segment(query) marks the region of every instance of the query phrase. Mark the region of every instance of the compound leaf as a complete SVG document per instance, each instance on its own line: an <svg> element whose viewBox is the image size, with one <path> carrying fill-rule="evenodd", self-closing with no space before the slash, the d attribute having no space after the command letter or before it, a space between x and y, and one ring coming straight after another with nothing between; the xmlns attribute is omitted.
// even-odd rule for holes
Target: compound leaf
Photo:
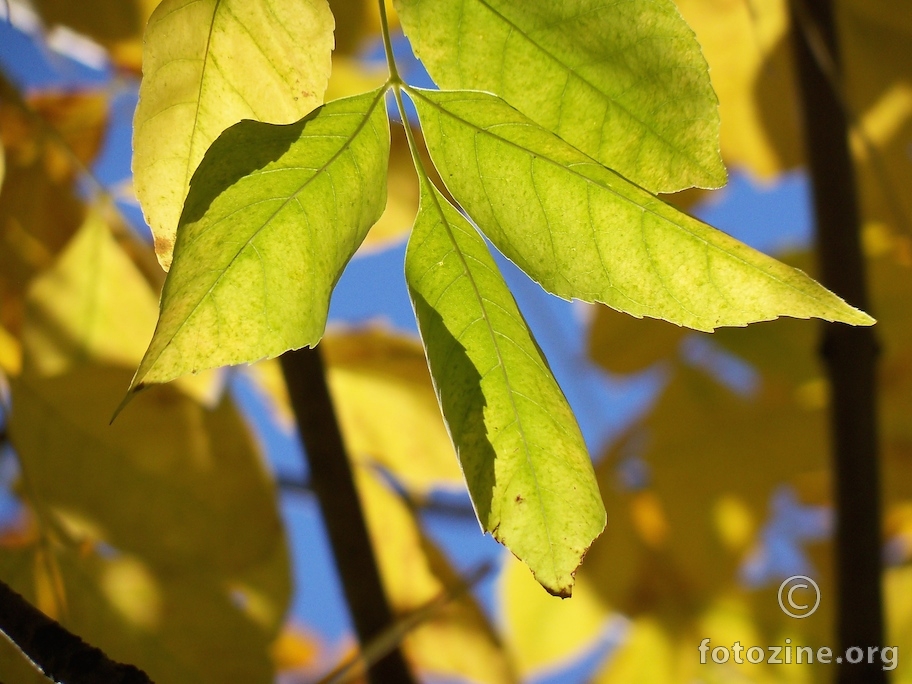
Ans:
<svg viewBox="0 0 912 684"><path fill-rule="evenodd" d="M530 3L519 0L398 0L395 4L405 30L436 83L442 88L483 90L495 93L538 123L627 178L655 192L670 192L693 186L709 188L724 185L726 177L719 150L718 102L711 86L707 66L694 35L670 0L652 0L648 2L609 2L594 0L554 3Z"/></svg>
<svg viewBox="0 0 912 684"><path fill-rule="evenodd" d="M573 575L588 547L605 526L605 515L588 453L572 412L481 237L457 210L425 181L419 211L406 253L406 277L442 410L459 457L476 513L482 526L529 566L538 581L551 593L569 597L573 583Z"/></svg>
<svg viewBox="0 0 912 684"><path fill-rule="evenodd" d="M144 38L143 76L134 123L134 171L136 192L155 237L156 251L162 266L169 269L178 222L191 177L210 145L224 130L245 118L282 124L296 121L321 104L329 75L334 22L326 0L166 0L158 6L149 21Z"/></svg>
<svg viewBox="0 0 912 684"><path fill-rule="evenodd" d="M175 261L163 288L160 317L155 333L131 387L147 382L165 382L189 372L272 357L290 349L315 345L323 335L331 292L341 272L383 210L387 196L385 184L389 149L389 124L383 101L383 88L357 97L334 101L294 124L278 126L245 120L227 130L210 149L192 180L175 247Z"/></svg>
<svg viewBox="0 0 912 684"><path fill-rule="evenodd" d="M646 191L598 163L539 126L496 96L481 92L409 90L415 100L431 156L450 192L495 245L548 291L562 297L601 302L638 317L649 316L707 332L719 326L739 326L780 316L813 317L865 325L874 320L852 307L801 272L759 252L664 203Z"/></svg>

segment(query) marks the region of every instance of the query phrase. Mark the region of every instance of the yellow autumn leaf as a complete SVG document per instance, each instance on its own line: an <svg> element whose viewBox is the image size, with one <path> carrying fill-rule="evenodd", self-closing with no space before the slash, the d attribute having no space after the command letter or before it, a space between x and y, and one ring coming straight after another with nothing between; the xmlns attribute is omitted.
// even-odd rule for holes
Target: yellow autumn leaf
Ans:
<svg viewBox="0 0 912 684"><path fill-rule="evenodd" d="M325 0L294 0L278 3L229 0L163 0L149 20L144 37L143 76L134 123L133 167L136 192L155 239L156 252L164 269L169 269L175 234L191 177L210 146L223 131L245 118L279 124L295 122L322 103L329 74L334 21Z"/></svg>
<svg viewBox="0 0 912 684"><path fill-rule="evenodd" d="M380 250L405 239L412 227L418 210L419 190L417 178L403 127L394 124L391 128L391 146L387 180L388 196L386 208L378 221L371 229L359 250L359 255ZM420 131L413 129L413 133L420 142ZM419 142L419 149L424 151L425 147ZM426 158L426 166L430 167Z"/></svg>
<svg viewBox="0 0 912 684"><path fill-rule="evenodd" d="M22 296L30 280L38 272L50 266L54 258L83 222L85 210L73 191L72 182L75 172L72 166L61 167L62 154L43 128L14 104L15 100L3 98L0 104L0 138L5 154L5 178L0 190L0 315L0 323L15 335L19 335L24 314ZM95 117L88 129L103 131L105 111L98 108L94 95L87 95L85 105L78 105L79 95L66 96L69 104L56 108L50 95L42 96L46 107L57 112L57 124L66 130L72 130L77 137L86 133L86 114ZM65 123L67 115L83 121L71 127ZM6 87L0 78L0 93Z"/></svg>
<svg viewBox="0 0 912 684"><path fill-rule="evenodd" d="M28 104L43 122L38 128L38 135L49 140L44 144L45 163L49 174L55 178L71 178L80 170L73 166L73 156L85 167L90 167L101 151L109 121L110 97L104 90L90 90L70 92L52 90L33 94L27 100ZM47 131L53 131L53 135L47 135ZM56 140L57 136L63 144Z"/></svg>
<svg viewBox="0 0 912 684"><path fill-rule="evenodd" d="M854 122L852 148L858 167L858 177L863 215L867 221L891 226L908 234L912 229L912 201L907 190L912 181L912 164L908 152L912 144L912 55L907 48L912 37L912 23L909 19L908 5L902 0L842 0L836 4L844 79L843 88Z"/></svg>
<svg viewBox="0 0 912 684"><path fill-rule="evenodd" d="M720 101L722 155L728 165L745 168L760 179L771 180L776 174L804 163L804 147L791 42L787 0L744 2L737 0L676 0L680 11L696 33L710 67L711 80ZM912 228L912 201L903 189L912 183L912 170L907 151L912 142L912 56L906 48L912 34L904 0L841 0L835 3L842 74L828 74L839 87L849 121L864 219L871 224L892 226L907 232ZM822 59L832 62L831 54ZM794 30L807 31L802 25Z"/></svg>
<svg viewBox="0 0 912 684"><path fill-rule="evenodd" d="M380 21L379 4L374 0L329 0L329 5L336 20L334 62L335 70L335 58L339 55L348 56L360 54L374 41L380 41ZM391 29L395 29L399 22L391 0L385 0L384 4Z"/></svg>
<svg viewBox="0 0 912 684"><path fill-rule="evenodd" d="M572 599L565 600L552 596L541 590L541 585L533 578L524 564L513 556L508 556L504 562L499 583L508 645L520 675L525 678L565 664L591 646L604 631L611 612L602 602L595 591L584 578L577 579Z"/></svg>
<svg viewBox="0 0 912 684"><path fill-rule="evenodd" d="M110 58L119 67L138 72L140 68L142 33L147 21L160 0L90 0L76 4L63 0L37 0L36 7L46 25L52 28L62 26L90 38L108 51Z"/></svg>
<svg viewBox="0 0 912 684"><path fill-rule="evenodd" d="M460 590L461 581L444 556L423 534L413 515L394 492L368 469L360 466L356 479L385 588L394 610L400 615L420 609L446 591ZM456 677L491 684L517 682L503 648L480 608L470 593L463 590L431 614L406 636L404 643L406 656L420 672L428 675Z"/></svg>
<svg viewBox="0 0 912 684"><path fill-rule="evenodd" d="M209 578L191 573L157 572L133 555L102 553L96 548L78 548L56 543L50 546L52 561L46 559L48 545L35 540L32 544L17 548L3 548L0 554L0 576L28 600L41 606L40 585L55 581L46 577L53 567L59 574L59 585L50 600L64 600L66 608L57 616L65 627L101 649L116 661L135 664L157 681L172 684L213 684L228 681L268 684L274 680L268 651L272 634L251 621L237 606L228 592ZM0 644L3 680L25 684L47 682L4 638Z"/></svg>
<svg viewBox="0 0 912 684"><path fill-rule="evenodd" d="M795 664L772 665L765 662L769 653L767 646L773 644L786 645L784 639L772 639L759 630L749 604L743 597L722 595L693 620L682 620L680 616L660 620L649 616L638 617L629 624L626 635L616 650L607 658L592 684L680 684L697 681L709 684L728 684L735 681L747 684L781 684L813 681L812 666ZM762 662L750 663L746 652L753 647L762 649ZM749 656L757 660L760 653L754 649ZM736 652L736 642L742 647Z"/></svg>
<svg viewBox="0 0 912 684"><path fill-rule="evenodd" d="M271 647L271 656L276 668L280 672L315 665L321 648L316 636L301 626L291 623L284 626Z"/></svg>
<svg viewBox="0 0 912 684"><path fill-rule="evenodd" d="M374 327L359 331L330 330L321 343L337 414L347 447L353 460L383 465L412 493L421 496L436 488L462 488L462 475L438 408L422 348L414 338ZM272 403L278 423L291 430L293 417L279 363L268 359L245 369L259 390Z"/></svg>
<svg viewBox="0 0 912 684"><path fill-rule="evenodd" d="M325 98L327 102L337 99L356 95L379 88L388 79L388 69L385 64L372 63L343 53L339 55L338 48L334 53L332 63L332 70L326 87Z"/></svg>
<svg viewBox="0 0 912 684"><path fill-rule="evenodd" d="M610 657L605 668L593 679L593 684L678 684L681 680L675 676L676 655L672 638L662 626L653 620L644 617L636 620L630 624L624 641Z"/></svg>
<svg viewBox="0 0 912 684"><path fill-rule="evenodd" d="M907 652L912 646L912 566L906 565L887 569L884 578L886 633L887 644L898 646L899 653ZM895 663L896 667L890 672L891 682L904 683L912 681L912 666L900 656Z"/></svg>
<svg viewBox="0 0 912 684"><path fill-rule="evenodd" d="M348 447L355 458L366 458L391 470L399 480L415 492L424 493L435 487L463 487L462 475L437 405L423 350L418 341L412 337L385 332L381 329L368 329L364 331L327 335L323 343L330 387L338 407L338 413Z"/></svg>
<svg viewBox="0 0 912 684"><path fill-rule="evenodd" d="M36 372L44 376L58 375L87 360L129 367L136 365L141 358L155 325L158 311L157 299L142 276L114 239L107 225L97 211L91 211L84 224L51 268L44 271L31 283L26 302L26 321L23 332L24 343L30 350L29 358Z"/></svg>
<svg viewBox="0 0 912 684"><path fill-rule="evenodd" d="M44 270L32 281L26 296L22 343L27 349L32 371L43 376L59 375L85 362L109 364L129 368L135 367L141 359L158 318L158 302L146 279L113 236L103 217L101 207L90 208L85 222L51 267ZM175 386L210 408L218 402L223 387L217 371L179 379Z"/></svg>
<svg viewBox="0 0 912 684"><path fill-rule="evenodd" d="M749 541L738 532L737 526L767 519L769 499L775 487L791 481L799 475L823 471L828 463L825 450L825 414L819 408L803 409L793 394L782 389L782 385L764 385L751 397L739 397L699 371L680 366L651 413L608 453L599 468L614 470L625 467L625 455L634 453L641 457L668 531L653 545L641 519L638 524L635 505L631 505L630 523L638 532L643 548L653 548L694 597L705 597L738 580L738 567L745 559ZM610 583L612 599L620 602L631 588ZM679 598L673 590L664 597L673 601Z"/></svg>
<svg viewBox="0 0 912 684"><path fill-rule="evenodd" d="M778 173L796 165L803 156L798 120L794 113L797 107L790 51L787 0L765 0L761 2L747 2L740 0L676 0L679 11L695 32L709 66L711 80L719 101L721 148L726 165L745 168L760 178L769 180Z"/></svg>
<svg viewBox="0 0 912 684"><path fill-rule="evenodd" d="M13 410L9 422L9 433L35 496L39 496L43 505L84 522L77 528L87 533L96 531L105 542L162 569L206 571L218 577L243 583L249 568L272 562L274 554L287 555L272 481L236 408L226 399L212 412L171 387L157 387L139 397L136 405L109 425L112 407L116 406L130 377L129 369L85 364L63 374L45 379L26 372L11 381ZM288 568L280 563L267 576L267 595L280 606L288 595Z"/></svg>
<svg viewBox="0 0 912 684"><path fill-rule="evenodd" d="M588 336L588 351L591 358L608 371L620 374L640 372L658 361L674 356L678 343L691 331L660 319L644 318L638 319L610 308L598 306L595 310Z"/></svg>
<svg viewBox="0 0 912 684"><path fill-rule="evenodd" d="M18 340L0 324L0 371L10 375L17 375L21 370L22 357L21 346Z"/></svg>

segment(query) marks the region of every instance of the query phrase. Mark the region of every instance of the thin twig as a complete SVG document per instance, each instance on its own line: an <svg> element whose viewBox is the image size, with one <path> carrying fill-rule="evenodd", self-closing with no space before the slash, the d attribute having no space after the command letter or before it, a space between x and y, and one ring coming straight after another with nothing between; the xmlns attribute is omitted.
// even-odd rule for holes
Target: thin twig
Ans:
<svg viewBox="0 0 912 684"><path fill-rule="evenodd" d="M441 515L466 520L476 520L476 516L470 502L453 501L455 502L440 501L431 499L417 499L406 494L405 499L409 506L423 514ZM310 482L297 480L287 477L279 476L276 481L280 489L285 492L311 495L315 493Z"/></svg>
<svg viewBox="0 0 912 684"><path fill-rule="evenodd" d="M490 563L485 563L471 571L459 582L451 587L445 588L436 596L417 608L402 616L366 645L357 653L337 667L317 683L320 684L345 684L358 675L361 667L370 666L399 646L406 636L413 630L432 617L451 601L457 599L490 573L494 566Z"/></svg>
<svg viewBox="0 0 912 684"><path fill-rule="evenodd" d="M62 684L153 684L151 679L140 669L113 661L99 649L86 643L32 605L5 583L0 580L0 629L44 675Z"/></svg>

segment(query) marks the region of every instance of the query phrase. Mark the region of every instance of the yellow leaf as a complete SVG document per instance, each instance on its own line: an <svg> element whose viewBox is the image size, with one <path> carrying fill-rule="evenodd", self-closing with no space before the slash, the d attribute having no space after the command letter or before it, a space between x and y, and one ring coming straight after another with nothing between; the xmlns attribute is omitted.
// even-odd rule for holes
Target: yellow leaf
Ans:
<svg viewBox="0 0 912 684"><path fill-rule="evenodd" d="M912 645L912 566L905 565L887 569L884 578L885 608L887 643L898 647L898 652L905 653ZM891 681L901 683L912 681L912 667L902 658L895 658L893 664L895 668L890 674Z"/></svg>
<svg viewBox="0 0 912 684"><path fill-rule="evenodd" d="M378 65L344 54L339 54L338 47L332 60L332 71L326 89L325 98L327 102L337 99L356 95L379 88L388 79L388 69L385 64ZM339 34L337 30L337 39Z"/></svg>
<svg viewBox="0 0 912 684"><path fill-rule="evenodd" d="M393 125L391 129L391 146L387 181L388 195L386 208L377 223L372 227L358 252L362 254L380 250L404 239L408 234L415 220L418 208L419 192L418 182L403 126ZM419 131L412 130L419 142L419 150L425 150ZM425 168L432 168L428 159L424 157Z"/></svg>
<svg viewBox="0 0 912 684"><path fill-rule="evenodd" d="M541 590L541 586L532 576L525 565L513 556L508 556L504 562L500 582L503 610L509 647L521 676L525 678L550 668L559 667L586 650L603 633L610 611L600 600L593 588L582 578L577 580L572 599L565 600L552 596Z"/></svg>
<svg viewBox="0 0 912 684"><path fill-rule="evenodd" d="M52 27L62 25L90 38L110 51L112 59L119 67L139 71L142 32L148 19L159 0L91 0L77 4L62 0L37 0L36 7L46 24Z"/></svg>
<svg viewBox="0 0 912 684"><path fill-rule="evenodd" d="M786 682L807 682L812 680L814 666L795 663L771 666L765 662L769 654L768 645L786 645L785 640L772 640L757 629L749 604L743 598L722 596L692 622L670 620L664 621L645 616L633 620L616 652L610 654L592 684L680 684L697 681L709 684L728 684L735 681L750 684L782 684ZM754 647L750 658L763 657L757 664L748 661L748 649ZM784 650L779 653L784 662ZM705 650L701 653L701 643Z"/></svg>
<svg viewBox="0 0 912 684"><path fill-rule="evenodd" d="M315 636L300 626L289 624L284 627L277 638L273 643L271 649L272 658L277 670L282 671L312 666L316 663L320 650L320 646Z"/></svg>
<svg viewBox="0 0 912 684"><path fill-rule="evenodd" d="M227 399L211 412L171 387L157 387L138 397L137 404L109 425L112 407L117 405L130 378L130 370L86 364L49 379L25 373L12 380L13 409L8 429L33 490L46 506L89 522L109 545L137 555L156 568L214 573L226 579L242 580L248 570L287 552L272 481L236 409ZM269 593L280 606L287 594L287 567L278 567L268 579Z"/></svg>
<svg viewBox="0 0 912 684"><path fill-rule="evenodd" d="M424 493L435 487L463 487L463 479L436 401L422 347L416 339L375 329L328 336L323 341L330 386L338 405L338 413L348 447L355 458L371 460L391 470L398 479L415 492Z"/></svg>
<svg viewBox="0 0 912 684"><path fill-rule="evenodd" d="M853 116L857 117L853 148L858 164L858 176L863 210L866 220L902 229L908 234L912 227L912 200L906 190L912 182L912 165L908 152L912 144L912 56L907 48L912 37L912 23L909 19L908 5L901 0L842 0L835 4L844 76L843 88Z"/></svg>
<svg viewBox="0 0 912 684"><path fill-rule="evenodd" d="M674 645L670 636L658 623L647 618L640 618L631 624L624 643L611 655L607 665L594 680L594 684L675 684L680 681L675 675L675 658Z"/></svg>
<svg viewBox="0 0 912 684"><path fill-rule="evenodd" d="M727 165L748 169L759 178L770 179L776 174L797 164L803 156L802 140L799 134L793 70L791 63L787 0L765 0L761 2L747 2L743 0L676 0L679 9L696 34L710 68L710 77L720 103L722 153Z"/></svg>
<svg viewBox="0 0 912 684"><path fill-rule="evenodd" d="M158 317L158 302L146 279L113 236L102 215L101 208L90 209L83 225L52 265L34 279L27 293L23 340L32 371L45 376L59 375L86 361L135 368L141 359ZM223 387L216 371L180 379L175 385L207 407L216 406Z"/></svg>
<svg viewBox="0 0 912 684"><path fill-rule="evenodd" d="M336 41L335 54L344 56L355 55L365 50L372 40L379 40L380 24L379 4L374 0L329 0L329 5L336 20L336 26L335 37ZM389 19L391 29L395 29L398 25L398 18L393 7L391 0L385 0L386 11Z"/></svg>
<svg viewBox="0 0 912 684"><path fill-rule="evenodd" d="M84 166L89 167L100 152L108 125L109 97L106 91L89 91L63 92L49 91L36 93L28 98L28 104L46 124L65 144L65 148L55 141L46 146L46 163L52 176L56 178L72 177L74 173L72 155Z"/></svg>
<svg viewBox="0 0 912 684"><path fill-rule="evenodd" d="M678 7L697 35L710 68L711 80L720 101L722 154L727 164L744 168L763 180L803 163L804 150L786 0L747 2L740 0L677 0ZM912 230L912 200L904 190L912 181L912 169L907 152L912 142L912 56L907 49L912 32L904 0L845 0L835 3L843 75L829 74L839 85L849 118L864 218L868 223Z"/></svg>
<svg viewBox="0 0 912 684"><path fill-rule="evenodd" d="M214 684L229 681L240 681L252 684L268 684L273 681L273 669L268 656L269 644L273 635L249 619L235 604L230 594L210 577L190 572L158 572L134 556L78 550L68 546L52 544L53 561L60 570L60 589L66 601L66 612L58 616L65 627L106 652L113 660L134 664L147 672L154 681L176 684ZM37 544L23 548L4 549L0 556L0 576L29 601L38 602L37 588L46 565L39 558L45 545ZM4 639L0 649L4 680L26 683L48 681L33 676L18 651L10 653L9 643Z"/></svg>
<svg viewBox="0 0 912 684"><path fill-rule="evenodd" d="M421 608L444 592L459 587L460 581L443 556L422 533L413 515L392 491L366 468L358 468L357 481L387 594L396 612L401 614ZM502 647L480 608L469 593L462 592L433 613L406 636L404 644L406 655L420 672L440 676L458 677L491 684L515 682L516 678Z"/></svg>
<svg viewBox="0 0 912 684"><path fill-rule="evenodd" d="M321 103L330 71L333 19L325 0L295 0L278 3L253 3L236 0L164 0L150 18L144 38L143 77L134 123L134 149L133 166L136 192L155 238L156 252L163 267L169 269L175 233L192 175L213 141L227 128L245 118L274 123L294 123Z"/></svg>
<svg viewBox="0 0 912 684"><path fill-rule="evenodd" d="M644 370L656 362L674 355L678 342L691 331L663 320L648 318L638 319L610 308L599 306L596 310L590 329L588 347L591 358L604 368L614 373L632 373Z"/></svg>
<svg viewBox="0 0 912 684"><path fill-rule="evenodd" d="M104 221L96 211L91 211L83 226L63 251L53 267L41 273L32 283L27 294L26 315L23 338L35 371L44 376L58 375L88 360L131 368L137 366L156 324L158 312L157 300L145 280L114 239Z"/></svg>
<svg viewBox="0 0 912 684"><path fill-rule="evenodd" d="M2 326L0 326L0 371L10 375L17 375L21 370L22 356L21 347L18 340Z"/></svg>
<svg viewBox="0 0 912 684"><path fill-rule="evenodd" d="M330 331L320 344L328 370L328 380L347 447L353 460L378 464L388 469L412 493L422 496L435 487L460 488L464 485L462 475L438 408L422 348L415 338L370 327L360 331ZM266 360L245 369L262 393L270 399L279 424L289 430L293 424L293 416L280 366L276 360Z"/></svg>
<svg viewBox="0 0 912 684"><path fill-rule="evenodd" d="M84 208L72 191L73 170L71 166L62 171L59 164L59 150L53 151L47 135L37 124L9 102L0 102L0 138L5 149L5 177L0 193L0 310L0 323L16 336L20 333L23 315L22 295L32 277L39 271L47 267L83 222Z"/></svg>

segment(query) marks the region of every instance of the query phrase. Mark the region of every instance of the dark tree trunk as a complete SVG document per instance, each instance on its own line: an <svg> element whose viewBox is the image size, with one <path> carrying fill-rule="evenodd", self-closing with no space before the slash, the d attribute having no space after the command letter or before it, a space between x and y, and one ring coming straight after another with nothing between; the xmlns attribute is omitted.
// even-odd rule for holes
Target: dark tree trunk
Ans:
<svg viewBox="0 0 912 684"><path fill-rule="evenodd" d="M882 573L876 402L876 363L878 347L873 328L826 323L820 350L831 385L830 417L836 505L835 566L837 579L837 656L844 655L850 647L862 648L862 663L838 665L837 680L840 684L874 684L887 681L878 650L869 664L869 649L884 647L881 577ZM839 56L833 7L829 0L791 0L794 44L817 221L817 249L821 282L856 307L868 310L865 265L860 242L860 219L848 134L848 116L839 91Z"/></svg>
<svg viewBox="0 0 912 684"><path fill-rule="evenodd" d="M394 618L386 598L354 480L354 476L346 452L326 380L324 366L318 349L303 349L284 353L281 361L293 408L310 467L312 487L318 499L358 638L362 645L368 644L393 624ZM372 665L369 672L370 680L378 684L412 684L414 680L399 649L395 649Z"/></svg>

